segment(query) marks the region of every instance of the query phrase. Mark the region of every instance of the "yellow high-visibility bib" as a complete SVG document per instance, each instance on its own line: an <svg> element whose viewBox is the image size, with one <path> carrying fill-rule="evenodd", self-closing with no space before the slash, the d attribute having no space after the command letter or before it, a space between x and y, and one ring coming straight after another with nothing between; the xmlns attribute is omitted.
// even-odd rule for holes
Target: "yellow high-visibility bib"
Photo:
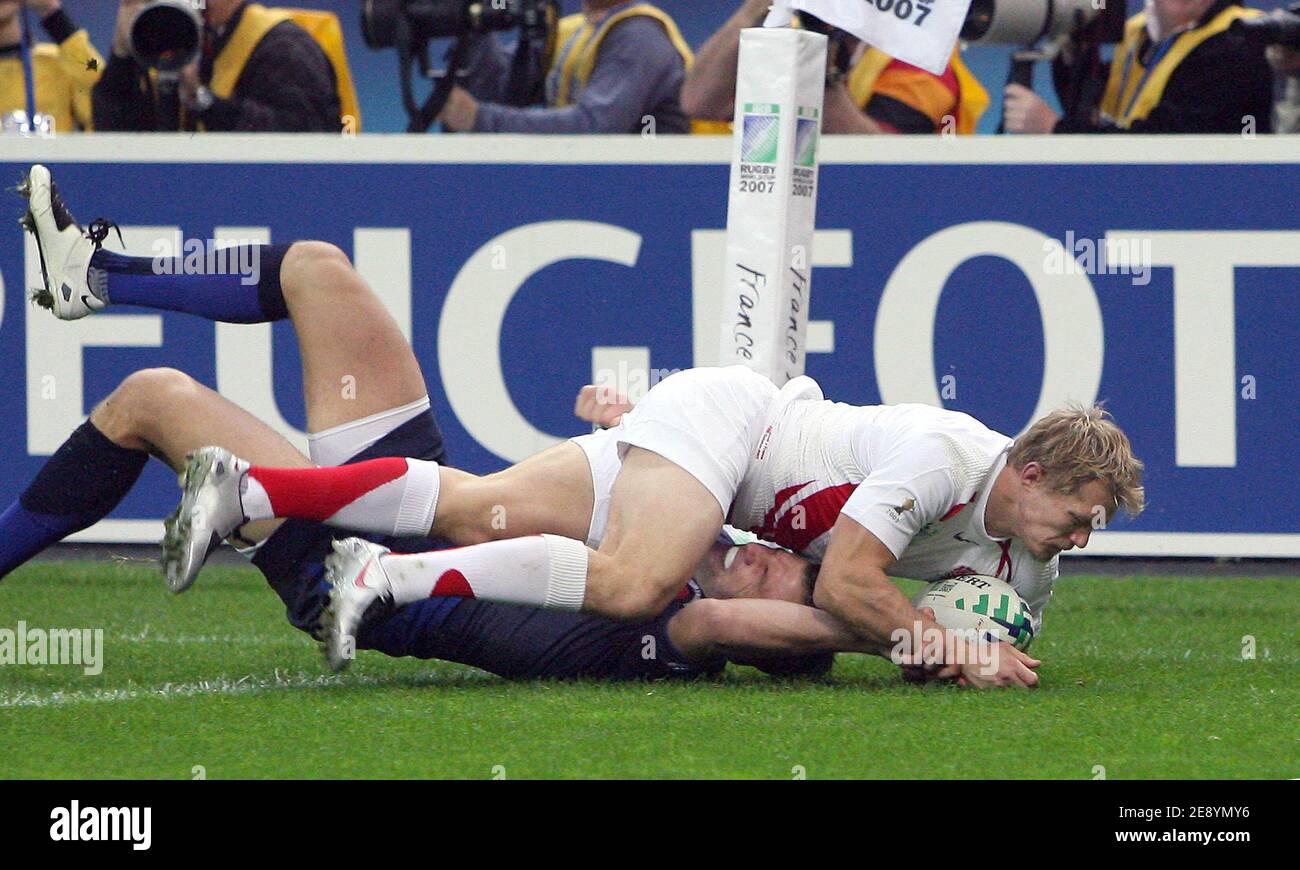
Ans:
<svg viewBox="0 0 1300 870"><path fill-rule="evenodd" d="M1111 64L1107 85L1100 106L1101 113L1122 128L1128 129L1134 121L1145 119L1159 103L1169 79L1175 69L1193 50L1210 37L1223 32L1237 19L1262 15L1260 11L1230 5L1201 27L1185 31L1177 36L1170 47L1150 70L1142 66L1137 54L1145 36L1146 13L1136 14L1126 22L1124 38L1117 49Z"/></svg>
<svg viewBox="0 0 1300 870"><path fill-rule="evenodd" d="M289 8L268 8L259 4L245 5L237 28L214 60L212 77L208 87L215 96L228 100L253 51L271 29L286 20L291 20L303 28L321 47L334 69L341 110L340 124L350 132L359 132L361 122L358 101L346 54L341 26L336 15L324 11Z"/></svg>

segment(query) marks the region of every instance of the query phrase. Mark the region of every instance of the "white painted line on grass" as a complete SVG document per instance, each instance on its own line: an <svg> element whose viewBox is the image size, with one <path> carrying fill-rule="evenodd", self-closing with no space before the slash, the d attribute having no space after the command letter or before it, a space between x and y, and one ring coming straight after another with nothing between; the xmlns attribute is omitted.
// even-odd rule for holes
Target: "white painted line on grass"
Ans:
<svg viewBox="0 0 1300 870"><path fill-rule="evenodd" d="M118 634L116 641L128 643L174 645L218 645L251 646L302 646L305 637L291 635L281 636L259 635L215 635L185 634L169 635L152 633L149 629L136 632Z"/></svg>
<svg viewBox="0 0 1300 870"><path fill-rule="evenodd" d="M282 673L277 669L271 677L256 677L248 675L235 679L224 677L192 682L170 683L150 687L67 691L36 691L24 690L0 692L0 709L19 708L42 708L78 704L129 701L152 698L172 698L217 695L233 696L291 689L308 689L335 686L417 687L425 683L432 685L445 682L448 674L444 672L416 677L383 677L360 675L342 677L328 674ZM466 668L464 673L475 673L474 669Z"/></svg>

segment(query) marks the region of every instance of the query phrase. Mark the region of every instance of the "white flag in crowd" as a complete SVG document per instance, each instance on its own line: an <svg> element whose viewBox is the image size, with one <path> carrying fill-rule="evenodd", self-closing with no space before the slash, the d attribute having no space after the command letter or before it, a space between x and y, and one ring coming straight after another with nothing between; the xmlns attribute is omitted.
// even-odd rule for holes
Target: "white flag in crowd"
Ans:
<svg viewBox="0 0 1300 870"><path fill-rule="evenodd" d="M889 55L938 75L945 70L972 0L773 0L765 26L772 27L789 26L794 10L805 11L835 27L850 33Z"/></svg>

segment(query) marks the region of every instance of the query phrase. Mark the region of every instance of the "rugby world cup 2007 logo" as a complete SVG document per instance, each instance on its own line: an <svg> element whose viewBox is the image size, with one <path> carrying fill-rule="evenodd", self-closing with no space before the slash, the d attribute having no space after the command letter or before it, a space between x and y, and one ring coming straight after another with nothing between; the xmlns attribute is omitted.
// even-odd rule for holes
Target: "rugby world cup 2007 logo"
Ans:
<svg viewBox="0 0 1300 870"><path fill-rule="evenodd" d="M816 173L820 110L816 107L800 106L796 118L795 140L791 181L791 196L813 199L816 192Z"/></svg>
<svg viewBox="0 0 1300 870"><path fill-rule="evenodd" d="M796 123L795 146L795 153L794 162L797 167L811 168L816 166L819 122L819 110L814 107L800 107Z"/></svg>
<svg viewBox="0 0 1300 870"><path fill-rule="evenodd" d="M741 161L747 163L775 164L777 159L780 127L780 104L758 103L745 103L742 124L743 131L741 151Z"/></svg>

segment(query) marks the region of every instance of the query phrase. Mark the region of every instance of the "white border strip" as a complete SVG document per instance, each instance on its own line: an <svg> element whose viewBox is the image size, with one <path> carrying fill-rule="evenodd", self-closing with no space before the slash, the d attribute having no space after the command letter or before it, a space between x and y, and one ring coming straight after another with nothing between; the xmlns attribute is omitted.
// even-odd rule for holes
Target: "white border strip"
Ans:
<svg viewBox="0 0 1300 870"><path fill-rule="evenodd" d="M161 544L165 528L160 520L113 520L104 520L89 528L65 538L65 543L140 544Z"/></svg>
<svg viewBox="0 0 1300 870"><path fill-rule="evenodd" d="M1159 532L1099 532L1093 536L1085 550L1066 553L1062 557L1081 556L1117 556L1141 558L1176 557L1263 558L1300 558L1300 534L1287 534Z"/></svg>
<svg viewBox="0 0 1300 870"><path fill-rule="evenodd" d="M533 136L509 134L451 135L370 134L348 137L325 134L96 134L67 134L49 139L0 136L0 162L142 163L433 164L707 164L728 165L731 157L731 136ZM1300 163L1300 135L1232 136L1153 136L1113 135L1109 136L965 136L961 137L825 136L822 141L820 164L1295 164Z"/></svg>
<svg viewBox="0 0 1300 870"><path fill-rule="evenodd" d="M1275 558L1300 558L1300 534L1111 532L1096 532L1085 550L1066 553L1064 557L1085 556L1164 557ZM153 520L106 520L67 539L70 543L137 544L159 544L163 534L163 523Z"/></svg>

